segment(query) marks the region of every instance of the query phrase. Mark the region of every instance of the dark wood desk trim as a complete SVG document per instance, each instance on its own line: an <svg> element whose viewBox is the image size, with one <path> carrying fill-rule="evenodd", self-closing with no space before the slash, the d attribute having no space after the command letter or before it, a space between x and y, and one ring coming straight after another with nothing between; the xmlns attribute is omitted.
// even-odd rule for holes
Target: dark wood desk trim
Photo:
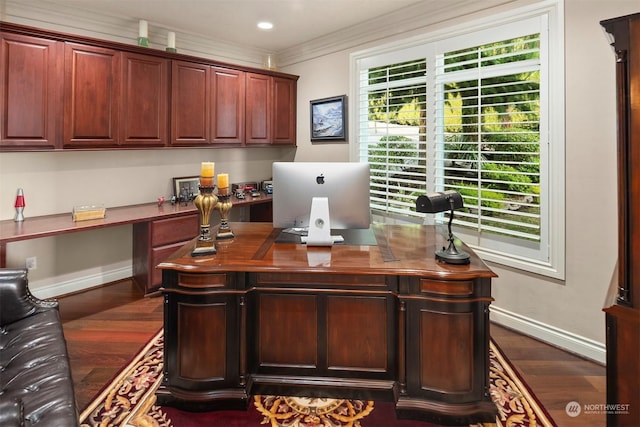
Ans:
<svg viewBox="0 0 640 427"><path fill-rule="evenodd" d="M493 272L468 248L463 248L472 255L470 265L448 265L436 261L434 254L446 241L434 227L374 225L378 246L338 245L328 248L312 248L297 244L274 242L278 231L265 223L231 223L235 239L217 242L217 255L191 257L192 240L157 267L163 270L162 289L165 301L165 361L163 382L157 393L160 403L191 409L246 408L252 394L273 394L389 400L395 402L398 417L423 419L434 423L457 425L494 421L497 411L489 394L489 310Z"/></svg>
<svg viewBox="0 0 640 427"><path fill-rule="evenodd" d="M14 242L98 229L102 228L153 221L197 213L196 209L192 202L186 205L165 203L161 206L153 203L107 208L105 218L99 219L74 222L70 213L31 217L27 216L23 222L16 222L12 220L6 220L0 221L0 268L6 267L7 244ZM271 203L271 197L263 194L259 197L242 199L233 198L234 206L247 206L265 203Z"/></svg>

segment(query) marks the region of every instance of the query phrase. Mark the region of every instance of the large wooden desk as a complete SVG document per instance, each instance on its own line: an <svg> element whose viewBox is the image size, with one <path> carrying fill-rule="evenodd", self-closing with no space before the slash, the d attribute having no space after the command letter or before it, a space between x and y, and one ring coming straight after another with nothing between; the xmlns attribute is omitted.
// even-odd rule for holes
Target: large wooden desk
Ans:
<svg viewBox="0 0 640 427"><path fill-rule="evenodd" d="M464 424L495 421L496 409L489 395L489 327L488 318L493 272L474 254L468 266L453 266L435 262L434 252L446 242L432 226L373 226L377 245L337 245L330 248L308 248L303 245L275 243L279 231L266 223L233 223L234 239L219 242L217 255L191 257L192 241L158 266L162 269L165 304L165 375L157 396L160 402L198 410L237 407L246 407L251 394L271 394L370 398L395 401L398 417L423 419L443 424Z"/></svg>

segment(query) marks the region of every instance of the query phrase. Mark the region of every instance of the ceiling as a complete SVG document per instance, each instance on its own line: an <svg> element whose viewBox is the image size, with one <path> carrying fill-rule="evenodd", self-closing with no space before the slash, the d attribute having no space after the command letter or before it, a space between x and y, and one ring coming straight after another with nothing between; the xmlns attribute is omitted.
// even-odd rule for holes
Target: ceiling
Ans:
<svg viewBox="0 0 640 427"><path fill-rule="evenodd" d="M52 3L116 17L125 17L136 21L140 19L148 20L150 33L156 27L171 31L195 34L219 41L228 41L238 45L255 48L274 53L329 35L334 32L346 29L370 20L378 19L398 9L412 4L428 2L443 2L447 0L48 0ZM274 26L272 30L261 30L257 28L257 23L264 20L272 22Z"/></svg>

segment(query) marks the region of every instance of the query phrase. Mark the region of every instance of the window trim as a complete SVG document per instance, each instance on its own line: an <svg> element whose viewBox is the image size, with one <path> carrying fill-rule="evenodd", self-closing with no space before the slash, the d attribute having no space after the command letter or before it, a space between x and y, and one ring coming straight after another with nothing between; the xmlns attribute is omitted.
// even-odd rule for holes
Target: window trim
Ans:
<svg viewBox="0 0 640 427"><path fill-rule="evenodd" d="M561 280L565 278L565 131L564 36L564 5L562 0L545 0L535 4L495 14L488 14L486 19L460 20L450 27L352 53L350 57L350 95L354 100L358 100L358 63L364 64L368 67L386 64L376 64L374 57L391 54L401 58L404 51L423 45L438 42L446 43L447 39L482 31L497 26L546 15L548 33L543 36L554 42L548 44L549 65L547 75L541 75L542 84L548 87L540 89L548 93L548 109L551 113L548 122L548 154L546 164L542 164L541 179L548 180L548 209L543 219L548 229L548 262L535 260L469 244L482 259L526 271ZM350 124L353 137L350 146L350 161L359 161L359 147L358 120L353 120ZM349 104L351 117L357 118L357 101ZM424 223L433 223L433 216L426 215ZM391 221L398 222L398 217L393 217Z"/></svg>

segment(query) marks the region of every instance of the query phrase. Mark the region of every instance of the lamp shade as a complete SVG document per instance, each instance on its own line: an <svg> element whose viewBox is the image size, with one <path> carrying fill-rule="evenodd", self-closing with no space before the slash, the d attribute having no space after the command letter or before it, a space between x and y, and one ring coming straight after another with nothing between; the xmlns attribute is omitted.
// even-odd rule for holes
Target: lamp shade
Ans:
<svg viewBox="0 0 640 427"><path fill-rule="evenodd" d="M438 192L427 195L419 196L416 201L416 211L422 213L437 213L460 208L464 206L461 194L454 190L448 190L443 192Z"/></svg>

